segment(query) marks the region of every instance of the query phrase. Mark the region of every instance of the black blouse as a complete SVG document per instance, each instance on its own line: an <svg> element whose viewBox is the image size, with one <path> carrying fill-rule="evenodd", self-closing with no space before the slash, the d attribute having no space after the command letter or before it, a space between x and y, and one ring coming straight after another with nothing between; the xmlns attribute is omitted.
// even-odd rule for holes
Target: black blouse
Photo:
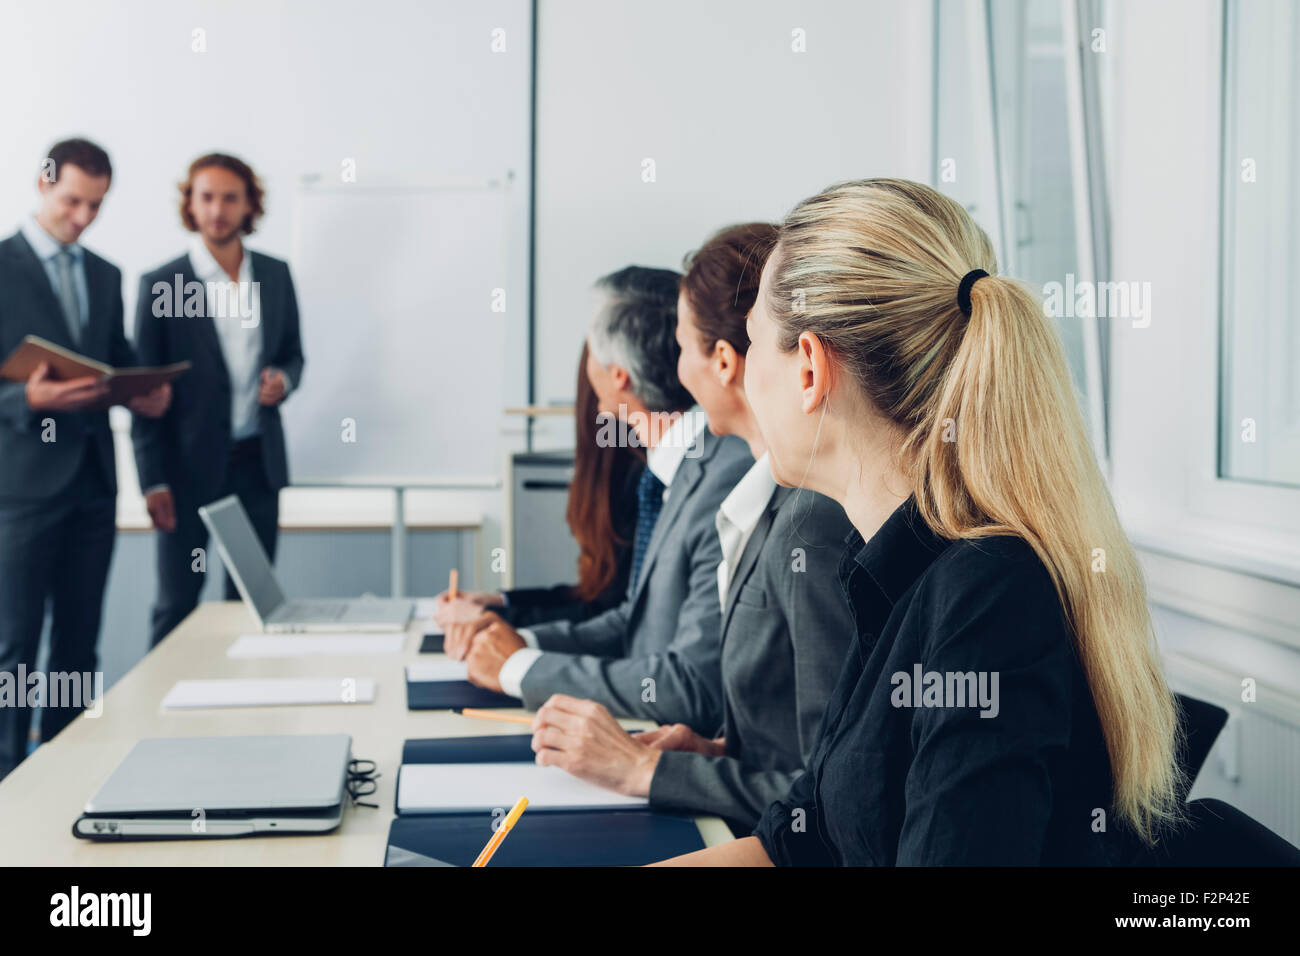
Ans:
<svg viewBox="0 0 1300 956"><path fill-rule="evenodd" d="M856 636L822 722L820 737L807 773L797 780L786 798L771 805L754 831L777 865L1107 865L1129 861L1136 850L1135 838L1111 810L1113 781L1098 717L1056 591L1045 567L1027 542L1012 536L950 541L931 533L909 497L866 544L855 530L840 566L840 581L854 613Z"/></svg>

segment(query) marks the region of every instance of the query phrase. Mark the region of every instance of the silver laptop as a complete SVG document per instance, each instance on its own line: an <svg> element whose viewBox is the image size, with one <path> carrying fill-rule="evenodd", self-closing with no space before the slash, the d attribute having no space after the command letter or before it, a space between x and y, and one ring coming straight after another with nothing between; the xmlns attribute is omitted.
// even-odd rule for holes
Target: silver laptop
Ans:
<svg viewBox="0 0 1300 956"><path fill-rule="evenodd" d="M349 735L281 735L183 738L147 738L139 741L100 789L90 799L72 829L76 836L95 840L192 839L278 833L322 833L335 829L342 821L351 743Z"/></svg>
<svg viewBox="0 0 1300 956"><path fill-rule="evenodd" d="M257 619L262 630L269 633L371 631L400 631L405 629L414 609L410 600L370 598L346 599L286 599L276 579L270 563L237 496L230 496L199 508L200 516L214 538L226 567L247 606Z"/></svg>

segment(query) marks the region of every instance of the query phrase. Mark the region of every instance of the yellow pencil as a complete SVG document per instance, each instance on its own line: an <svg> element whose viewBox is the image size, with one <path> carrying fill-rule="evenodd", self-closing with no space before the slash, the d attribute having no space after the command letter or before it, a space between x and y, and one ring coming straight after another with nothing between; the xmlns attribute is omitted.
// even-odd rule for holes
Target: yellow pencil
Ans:
<svg viewBox="0 0 1300 956"><path fill-rule="evenodd" d="M483 867L488 863L499 847L501 843L523 813L529 802L526 797L521 797L507 815L501 825L493 835L472 865L474 867Z"/></svg>
<svg viewBox="0 0 1300 956"><path fill-rule="evenodd" d="M448 596L450 600L455 600L458 596L458 570L454 568L449 571L449 579Z"/></svg>
<svg viewBox="0 0 1300 956"><path fill-rule="evenodd" d="M491 711L472 708L463 708L453 711L465 716L522 724L530 726L533 724L533 718L525 716L498 713Z"/></svg>

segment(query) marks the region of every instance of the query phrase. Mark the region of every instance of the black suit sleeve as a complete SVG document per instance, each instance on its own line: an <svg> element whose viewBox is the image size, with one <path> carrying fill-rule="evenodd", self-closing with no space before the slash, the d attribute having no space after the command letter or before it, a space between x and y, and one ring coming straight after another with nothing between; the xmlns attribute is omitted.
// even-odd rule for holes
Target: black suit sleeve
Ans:
<svg viewBox="0 0 1300 956"><path fill-rule="evenodd" d="M31 433L37 426L40 415L32 410L27 403L25 388L25 382L11 382L7 381L0 381L0 424L22 434ZM15 335L11 338L4 334L5 316L0 311L0 344L3 348L0 360L16 347L21 339L21 334L15 329ZM4 303L0 301L0 309L4 309Z"/></svg>
<svg viewBox="0 0 1300 956"><path fill-rule="evenodd" d="M175 403L161 419L133 415L132 437L141 491L167 483L163 460L165 422L174 413ZM162 320L152 314L153 297L149 277L145 276L141 281L137 302L135 326L135 351L139 362L144 365L156 365L165 364Z"/></svg>
<svg viewBox="0 0 1300 956"><path fill-rule="evenodd" d="M561 584L550 588L520 588L505 591L507 605L498 611L504 619L516 628L563 619L576 622L592 616L584 613L589 606L577 599L574 585Z"/></svg>
<svg viewBox="0 0 1300 956"><path fill-rule="evenodd" d="M112 269L112 286L114 290L110 336L110 364L117 368L130 367L140 364L135 351L126 337L124 327L124 309L121 292L121 274L119 270Z"/></svg>
<svg viewBox="0 0 1300 956"><path fill-rule="evenodd" d="M31 431L36 422L36 414L28 405L25 391L26 385L22 382L5 382L0 385L0 421L20 433L27 433Z"/></svg>
<svg viewBox="0 0 1300 956"><path fill-rule="evenodd" d="M287 375L294 391L300 387L305 361L302 349L300 329L300 319L296 293L289 267L286 263L284 267L285 295L285 304L284 329L279 353L273 365Z"/></svg>
<svg viewBox="0 0 1300 956"><path fill-rule="evenodd" d="M821 836L820 810L817 804L816 779L815 774L805 772L795 780L786 796L770 805L760 819L753 835L758 837L765 851L776 866L835 866L839 860Z"/></svg>
<svg viewBox="0 0 1300 956"><path fill-rule="evenodd" d="M38 415L30 407L27 402L24 382L6 382L0 383L0 422L20 433L30 433L36 425Z"/></svg>

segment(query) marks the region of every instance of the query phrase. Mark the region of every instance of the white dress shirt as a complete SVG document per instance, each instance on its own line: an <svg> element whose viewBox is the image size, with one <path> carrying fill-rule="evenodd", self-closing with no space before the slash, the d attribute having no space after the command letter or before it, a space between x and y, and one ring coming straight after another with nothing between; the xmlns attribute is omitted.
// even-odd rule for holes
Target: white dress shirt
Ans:
<svg viewBox="0 0 1300 956"><path fill-rule="evenodd" d="M258 412L258 395L260 388L262 332L258 289L254 282L250 252L244 248L239 268L238 283L232 282L199 236L195 235L191 241L188 255L196 277L205 284L207 313L214 323L231 381L231 418L232 440L239 441L259 433ZM251 306L251 314L245 310Z"/></svg>
<svg viewBox="0 0 1300 956"><path fill-rule="evenodd" d="M699 405L695 405L680 416L661 434L659 442L652 448L647 449L647 467L664 486L663 497L667 500L673 480L687 452L707 425L707 417ZM535 634L529 628L523 628L516 630L527 646L516 651L507 658L499 672L498 679L504 693L516 697L522 697L522 682L528 670L541 654Z"/></svg>
<svg viewBox="0 0 1300 956"><path fill-rule="evenodd" d="M699 405L695 405L683 413L661 435L658 443L646 453L647 467L664 486L664 499L666 500L671 485L688 449L693 445L707 424L707 417Z"/></svg>
<svg viewBox="0 0 1300 956"><path fill-rule="evenodd" d="M770 468L769 455L764 453L722 502L715 517L715 521L722 549L722 559L717 570L720 602L725 609L727 594L738 562L759 520L769 504L777 486Z"/></svg>
<svg viewBox="0 0 1300 956"><path fill-rule="evenodd" d="M58 253L65 249L70 253L73 279L78 297L79 325L77 340L84 332L89 318L88 285L84 261L84 250L77 242L65 246L49 235L33 216L24 219L18 228L41 262L57 298L60 285L57 260Z"/></svg>

